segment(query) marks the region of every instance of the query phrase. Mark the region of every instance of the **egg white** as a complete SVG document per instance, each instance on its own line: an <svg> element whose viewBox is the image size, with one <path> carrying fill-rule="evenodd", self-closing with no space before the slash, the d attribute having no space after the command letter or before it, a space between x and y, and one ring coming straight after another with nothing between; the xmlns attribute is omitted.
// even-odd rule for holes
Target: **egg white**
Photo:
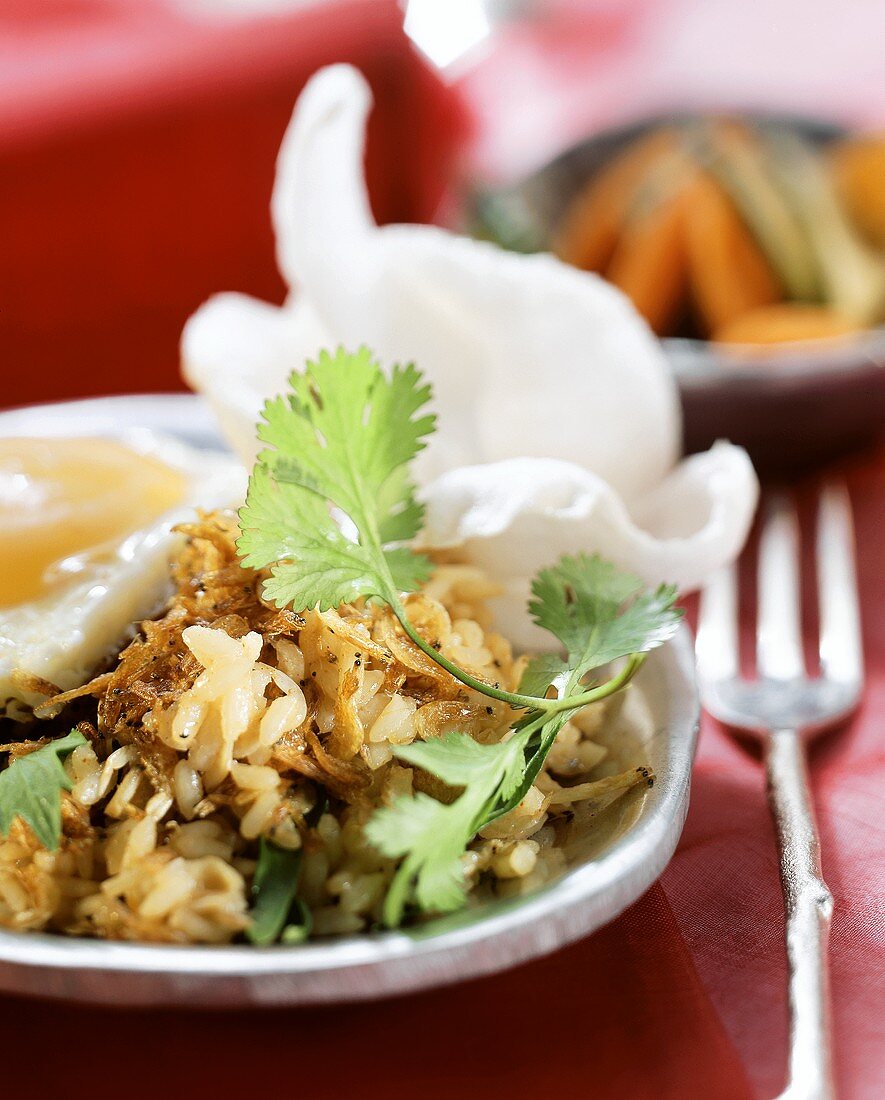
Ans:
<svg viewBox="0 0 885 1100"><path fill-rule="evenodd" d="M43 697L24 686L23 678L37 677L66 690L82 685L133 633L135 623L158 612L170 591L169 564L183 537L171 529L196 517L197 510L237 506L244 497L246 481L244 468L232 458L199 450L144 429L116 435L115 440L142 454L159 460L185 476L187 487L180 504L122 539L95 560L87 554L68 557L57 567L64 578L41 598L0 610L0 716L23 719Z"/></svg>

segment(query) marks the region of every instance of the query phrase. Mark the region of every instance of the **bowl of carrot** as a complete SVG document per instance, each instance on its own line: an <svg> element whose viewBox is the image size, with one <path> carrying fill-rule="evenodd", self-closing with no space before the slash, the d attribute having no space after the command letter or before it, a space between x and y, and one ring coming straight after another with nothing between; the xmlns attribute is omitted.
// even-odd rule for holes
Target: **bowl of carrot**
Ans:
<svg viewBox="0 0 885 1100"><path fill-rule="evenodd" d="M582 270L596 272L626 292L662 341L680 385L688 450L706 449L717 437L745 444L759 467L773 473L791 473L873 443L885 424L885 136L853 135L827 123L783 117L692 115L650 119L589 138L516 185L476 195L470 206L473 232L518 251L550 251Z"/></svg>

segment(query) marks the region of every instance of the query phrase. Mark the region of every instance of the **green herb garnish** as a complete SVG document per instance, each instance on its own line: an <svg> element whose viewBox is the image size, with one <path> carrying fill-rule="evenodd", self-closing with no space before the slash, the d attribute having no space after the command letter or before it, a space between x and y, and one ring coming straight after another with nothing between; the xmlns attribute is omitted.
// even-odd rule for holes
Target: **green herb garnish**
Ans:
<svg viewBox="0 0 885 1100"><path fill-rule="evenodd" d="M613 693L629 681L644 659L644 653L673 635L681 615L672 605L676 592L668 586L638 597L642 582L597 557L563 558L557 566L541 571L533 582L530 611L537 624L552 631L567 648L567 660L550 653L537 657L528 665L519 688L545 695L552 688L556 691L555 708L528 715L501 744L481 745L465 734L451 733L445 738L396 747L396 756L435 775L451 786L465 788L460 797L447 806L423 794L399 799L391 808L379 810L367 824L367 838L387 856L405 856L385 900L384 914L387 924L399 924L414 880L416 902L424 909L445 911L459 907L465 898L460 856L481 827L518 805L534 782L559 731L579 706ZM629 658L616 676L588 690L582 681L590 671L623 656Z"/></svg>
<svg viewBox="0 0 885 1100"><path fill-rule="evenodd" d="M246 932L247 938L254 944L262 946L274 943L283 936L285 942L297 942L291 939L292 930L298 930L300 940L307 937L303 918L293 925L287 925L290 914L297 904L295 899L300 871L302 854L301 850L291 851L280 847L263 837L260 842L259 858L253 879L252 890L254 904L251 912L252 922Z"/></svg>
<svg viewBox="0 0 885 1100"><path fill-rule="evenodd" d="M378 811L367 825L367 838L385 855L402 860L383 906L385 923L398 924L411 898L424 910L447 911L461 906L465 895L460 856L482 826L517 805L533 783L559 730L574 711L623 689L641 665L647 652L673 636L681 616L671 585L646 593L640 580L595 556L567 557L536 575L529 609L535 621L558 639L568 656L544 655L531 662L516 693L479 680L434 649L410 623L401 594L417 589L432 571L430 561L407 545L419 532L424 515L407 468L436 424L424 410L431 392L414 366L395 367L388 378L365 348L351 355L340 348L333 356L325 352L290 379L291 393L266 404L258 436L269 446L258 457L240 519L243 565L272 572L263 593L279 607L327 609L363 597L388 604L408 636L425 654L469 688L525 712L503 742L482 746L464 733L393 748L397 757L429 772L463 793L448 805L421 793ZM597 683L594 671L624 657L622 668Z"/></svg>
<svg viewBox="0 0 885 1100"><path fill-rule="evenodd" d="M388 381L365 349L353 355L323 353L304 373L290 376L291 394L266 403L258 436L274 449L261 452L251 480L246 505L240 515L242 536L238 544L245 566L273 567L264 594L280 606L328 609L361 597L377 597L392 605L399 604L399 592L415 590L432 572L427 558L399 545L418 534L424 514L405 469L434 428L434 416L415 416L431 396L414 367L396 368ZM355 527L358 539L349 538L330 513L329 503L345 514Z"/></svg>
<svg viewBox="0 0 885 1100"><path fill-rule="evenodd" d="M15 818L19 817L30 826L39 842L46 848L53 851L58 848L61 836L61 791L72 789L73 783L63 768L62 758L87 741L78 730L72 730L69 734L17 759L0 773L0 835L7 836Z"/></svg>
<svg viewBox="0 0 885 1100"><path fill-rule="evenodd" d="M279 941L286 944L301 943L309 937L312 924L311 910L296 897L301 868L302 850L283 849L265 837L260 840L259 855L251 890L254 902L251 912L252 922L246 932L247 938L254 944L263 946ZM315 828L327 807L326 794L320 793L314 805L303 817L307 828Z"/></svg>
<svg viewBox="0 0 885 1100"><path fill-rule="evenodd" d="M498 801L509 799L522 781L525 768L525 739L522 732L504 743L483 746L466 734L450 733L442 738L400 746L396 750L397 757L434 775L453 787L463 787L463 792L452 804L444 804L423 793L399 798L391 807L377 811L366 825L366 838L387 857L404 857L384 901L384 921L391 926L399 924L414 882L416 903L423 909L443 912L461 907L465 898L461 856Z"/></svg>

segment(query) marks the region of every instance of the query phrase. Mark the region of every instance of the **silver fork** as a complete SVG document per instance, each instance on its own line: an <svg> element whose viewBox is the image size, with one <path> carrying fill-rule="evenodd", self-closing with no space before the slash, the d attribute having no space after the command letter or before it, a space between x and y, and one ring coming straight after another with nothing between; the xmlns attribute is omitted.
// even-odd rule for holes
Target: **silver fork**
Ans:
<svg viewBox="0 0 885 1100"><path fill-rule="evenodd" d="M799 563L800 535L795 509L787 496L777 493L766 502L758 563L757 680L741 676L738 643L737 571L733 566L717 574L702 594L696 643L702 702L711 715L733 729L758 736L763 745L770 807L777 831L786 919L790 1017L789 1080L783 1096L795 1100L828 1100L834 1096L829 1018L827 945L834 901L821 873L819 840L806 770L806 741L844 721L857 707L863 687L863 661L854 556L854 538L850 502L844 485L828 484L818 500L816 555L818 584L820 677L810 678L806 671L802 642Z"/></svg>

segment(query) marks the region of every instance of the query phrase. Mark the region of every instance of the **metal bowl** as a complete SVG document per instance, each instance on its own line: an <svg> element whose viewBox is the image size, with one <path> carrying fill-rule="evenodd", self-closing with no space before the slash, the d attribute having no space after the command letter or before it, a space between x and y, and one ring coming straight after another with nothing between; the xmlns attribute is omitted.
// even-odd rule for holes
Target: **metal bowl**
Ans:
<svg viewBox="0 0 885 1100"><path fill-rule="evenodd" d="M660 875L675 849L686 814L699 714L691 639L685 627L673 641L650 656L611 724L612 752L623 759L650 762L657 777L652 789L615 804L570 851L570 867L560 880L522 898L478 904L461 912L402 931L365 934L294 947L255 948L251 946L201 947L134 944L0 931L0 991L84 1002L161 1006L229 1006L303 1004L367 999L440 985L497 971L552 951L602 926L639 897ZM199 399L189 396L108 398L0 413L0 435L116 434L123 429L147 427L211 449L223 447L210 413Z"/></svg>
<svg viewBox="0 0 885 1100"><path fill-rule="evenodd" d="M885 329L878 328L844 341L811 342L764 349L753 348L751 353L698 339L666 339L662 341L678 383L683 407L685 450L700 452L722 437L745 446L759 469L765 473L792 474L821 464L842 454L873 444L885 427ZM601 133L571 148L516 185L478 195L473 201L470 217L474 230L518 251L543 251L564 211L576 192L617 153L650 129L690 117L669 115L648 119ZM776 115L748 117L792 127L820 147L845 133L841 128L822 121Z"/></svg>

